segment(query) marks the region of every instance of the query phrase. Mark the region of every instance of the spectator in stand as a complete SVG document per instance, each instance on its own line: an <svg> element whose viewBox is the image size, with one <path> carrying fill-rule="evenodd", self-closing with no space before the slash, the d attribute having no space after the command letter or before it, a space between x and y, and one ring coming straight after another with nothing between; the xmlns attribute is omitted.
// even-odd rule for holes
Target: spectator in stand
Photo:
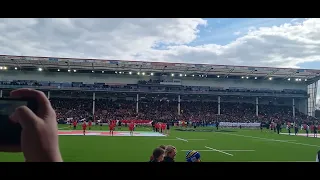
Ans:
<svg viewBox="0 0 320 180"><path fill-rule="evenodd" d="M262 122L268 124L272 121L282 123L295 121L299 124L313 123L315 119L305 115L296 111L296 117L292 118L292 107L269 105L259 105L259 116L255 116L255 105L248 103L241 103L221 102L221 115L218 115L217 106L217 102L185 101L181 102L181 113L179 116L176 110L177 110L177 101L169 101L165 99L152 99L141 100L139 104L139 113L136 113L136 102L128 100L121 100L97 99L95 109L96 109L94 119L105 123L111 120L129 121L134 120L147 120L165 123L171 123L179 121L195 122L200 125L203 126L217 122L227 121L228 122ZM78 99L52 98L51 101L59 119L64 119L71 118L79 120L84 119L90 119L92 116L92 99Z"/></svg>
<svg viewBox="0 0 320 180"><path fill-rule="evenodd" d="M108 85L96 83L95 84L71 83L39 82L35 80L27 80L1 81L0 84L4 85L19 86L29 86L33 87L38 86L75 88L75 91L56 91L54 97L50 99L56 112L58 120L64 120L67 118L94 120L100 120L104 123L110 120L156 120L159 122L166 122L173 123L181 120L189 122L195 122L202 126L212 124L217 121L240 122L275 122L282 121L280 123L297 121L300 124L312 124L319 120L301 113L297 109L295 117L292 117L292 106L279 106L271 104L267 105L259 104L259 116L255 116L255 105L250 103L225 102L221 102L221 115L217 115L217 102L208 102L196 100L197 101L183 101L181 104L181 115L177 114L177 99L168 100L167 98L161 98L157 97L140 99L139 104L139 113L136 113L134 100L120 100L96 99L96 110L93 118L92 109L92 102L91 98L92 94L85 91L78 91L79 88L92 90L99 89L107 91L118 90L136 90L138 89L153 92L161 92L165 91L178 92L197 92L201 93L206 92L255 92L279 94L306 94L306 92L301 90L295 90L285 89L281 91L273 90L228 89L211 87L185 86L176 87L158 86L145 86L147 84L159 84L164 80L155 79L151 79L147 81L139 81L138 84L126 85ZM55 98L58 94L65 98ZM228 101L228 97L225 97L224 100ZM139 86L141 83L143 86ZM72 97L72 99L66 99ZM241 97L238 97L239 101Z"/></svg>

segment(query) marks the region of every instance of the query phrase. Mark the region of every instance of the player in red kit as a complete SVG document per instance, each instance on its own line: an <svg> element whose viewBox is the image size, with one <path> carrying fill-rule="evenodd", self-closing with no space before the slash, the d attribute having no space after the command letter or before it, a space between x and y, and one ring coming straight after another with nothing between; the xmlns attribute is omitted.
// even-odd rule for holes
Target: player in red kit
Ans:
<svg viewBox="0 0 320 180"><path fill-rule="evenodd" d="M134 125L135 127L134 122L131 122L129 125L129 127L130 135L133 136L134 127Z"/></svg>
<svg viewBox="0 0 320 180"><path fill-rule="evenodd" d="M184 120L182 123L182 127L186 127L186 124Z"/></svg>
<svg viewBox="0 0 320 180"><path fill-rule="evenodd" d="M111 121L110 120L109 125L110 135L113 136L113 134L115 127L115 123Z"/></svg>
<svg viewBox="0 0 320 180"><path fill-rule="evenodd" d="M92 126L92 121L90 120L88 123L88 127L90 131Z"/></svg>
<svg viewBox="0 0 320 180"><path fill-rule="evenodd" d="M158 123L158 132L162 133L161 132L161 123Z"/></svg>
<svg viewBox="0 0 320 180"><path fill-rule="evenodd" d="M167 124L163 123L161 125L161 131L164 135L165 133L166 125Z"/></svg>
<svg viewBox="0 0 320 180"><path fill-rule="evenodd" d="M82 125L83 133L84 136L86 131L87 125L85 121L84 121Z"/></svg>
<svg viewBox="0 0 320 180"><path fill-rule="evenodd" d="M73 122L73 129L76 130L77 125L77 121L75 119Z"/></svg>

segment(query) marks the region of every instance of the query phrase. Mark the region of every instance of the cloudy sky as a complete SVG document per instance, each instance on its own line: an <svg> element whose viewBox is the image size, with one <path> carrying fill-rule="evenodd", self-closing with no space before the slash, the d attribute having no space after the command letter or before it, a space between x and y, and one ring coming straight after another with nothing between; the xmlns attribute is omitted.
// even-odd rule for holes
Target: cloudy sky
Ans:
<svg viewBox="0 0 320 180"><path fill-rule="evenodd" d="M0 54L44 56L98 58L125 60L134 60L157 61L202 63L221 64L290 67L313 68L320 68L320 19L203 19L199 18L187 19L64 19L0 19Z"/></svg>
<svg viewBox="0 0 320 180"><path fill-rule="evenodd" d="M270 18L264 19L204 19L198 18L182 19L64 19L0 19L0 54L63 57L94 58L125 60L161 61L174 62L201 63L239 65L310 68L316 69L320 68L320 19L274 19Z"/></svg>

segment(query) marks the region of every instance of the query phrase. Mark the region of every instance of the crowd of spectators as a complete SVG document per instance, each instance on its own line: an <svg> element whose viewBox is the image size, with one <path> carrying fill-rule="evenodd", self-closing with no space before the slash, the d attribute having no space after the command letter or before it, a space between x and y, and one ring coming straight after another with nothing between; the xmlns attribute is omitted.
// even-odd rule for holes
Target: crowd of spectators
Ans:
<svg viewBox="0 0 320 180"><path fill-rule="evenodd" d="M218 106L217 102L208 102L194 101L190 102L186 101L181 102L180 107L180 116L178 112L178 101L158 100L140 100L137 114L136 102L134 101L120 99L116 100L106 99L99 99L95 101L95 113L93 118L93 101L90 99L72 98L74 99L62 98L52 98L51 102L57 113L58 119L66 120L68 118L80 119L89 118L106 122L110 120L154 120L163 122L182 121L190 121L211 123L212 122L267 122L274 121L297 122L304 122L308 123L317 119L306 115L296 110L294 119L291 107L287 106L263 105L259 105L259 113L256 117L256 110L254 104L246 103L239 103L221 102L220 107L220 115L218 115Z"/></svg>
<svg viewBox="0 0 320 180"><path fill-rule="evenodd" d="M88 91L77 91L72 91L72 98L70 98L70 90L68 93L57 91L59 98L50 98L54 108L56 109L58 118L64 120L68 118L101 120L103 122L107 122L110 120L145 120L168 121L202 121L206 123L221 121L234 122L258 122L283 121L308 122L317 120L296 110L295 117L293 117L292 106L259 105L259 113L256 117L256 108L254 104L248 103L241 103L221 102L220 107L220 115L218 115L218 102L188 101L183 101L180 105L180 114L178 111L178 104L177 99L171 101L164 99L160 100L150 99L139 100L138 113L135 100L128 100L120 99L116 100L106 99L96 99L95 104L95 108L93 111L92 93L85 93ZM115 84L109 85L102 83L85 84L81 82L66 82L62 83L52 82L45 82L33 80L16 80L14 81L0 81L0 85L12 86L14 88L24 86L29 87L40 86L64 88L80 88L84 90L91 89L115 92L131 91L146 92L179 92L194 94L200 93L219 92L221 91L225 92L258 93L281 94L285 93L296 94L306 94L306 91L285 89L279 91L264 89L229 88L188 86L163 86L153 85L163 82L159 80L140 81L136 84L120 85ZM52 94L57 93L52 90ZM7 94L4 91L3 95Z"/></svg>

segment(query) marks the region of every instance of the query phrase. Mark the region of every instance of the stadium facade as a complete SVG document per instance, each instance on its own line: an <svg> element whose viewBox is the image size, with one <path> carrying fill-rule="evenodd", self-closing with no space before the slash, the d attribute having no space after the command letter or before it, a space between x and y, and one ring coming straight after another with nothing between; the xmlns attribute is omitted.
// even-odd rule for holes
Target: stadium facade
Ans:
<svg viewBox="0 0 320 180"><path fill-rule="evenodd" d="M258 117L259 113L259 104L272 104L280 106L292 106L292 116L295 117L296 111L306 114L310 116L315 116L315 107L318 81L320 76L320 70L300 69L238 66L220 65L153 62L108 60L44 57L36 57L20 56L0 55L0 97L8 96L8 92L12 89L23 87L30 87L42 90L47 93L48 98L55 97L71 97L93 98L93 105L92 112L95 113L95 99L106 98L121 98L135 101L136 105L136 110L138 113L140 100L148 98L159 100L177 101L177 113L180 114L182 110L180 105L185 101L212 101L217 102L218 114L221 115L221 102L243 102L255 104L255 112ZM74 93L75 91L79 92L75 97Z"/></svg>

